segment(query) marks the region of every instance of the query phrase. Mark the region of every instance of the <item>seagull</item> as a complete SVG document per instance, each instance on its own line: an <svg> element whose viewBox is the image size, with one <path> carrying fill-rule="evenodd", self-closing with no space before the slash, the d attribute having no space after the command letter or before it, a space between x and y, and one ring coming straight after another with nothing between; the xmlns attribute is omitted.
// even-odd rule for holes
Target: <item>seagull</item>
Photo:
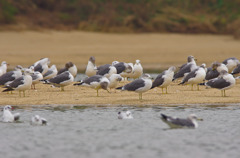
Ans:
<svg viewBox="0 0 240 158"><path fill-rule="evenodd" d="M98 70L96 74L99 75L104 76L108 78L113 74L117 74L117 69L113 66L109 64L104 64L106 65L103 65L97 68L97 70Z"/></svg>
<svg viewBox="0 0 240 158"><path fill-rule="evenodd" d="M56 65L52 65L48 70L43 76L43 78L44 80L52 78L56 76L58 71L57 70Z"/></svg>
<svg viewBox="0 0 240 158"><path fill-rule="evenodd" d="M115 89L117 86L118 82L122 80L122 78L120 74L112 74L109 79L110 83L109 82L108 88L112 89L113 87Z"/></svg>
<svg viewBox="0 0 240 158"><path fill-rule="evenodd" d="M89 77L96 75L96 70L97 68L95 64L95 57L93 56L92 55L89 59L88 64L86 68L85 74Z"/></svg>
<svg viewBox="0 0 240 158"><path fill-rule="evenodd" d="M211 68L208 68L205 79L208 80L212 80L210 79L217 78L219 76L221 71L224 70L228 72L228 69L226 65L222 63L216 62L212 63L212 64Z"/></svg>
<svg viewBox="0 0 240 158"><path fill-rule="evenodd" d="M97 90L97 96L99 96L98 94L98 90L101 89L107 90L108 91L107 89L110 82L109 81L106 77L99 75L95 75L90 77L89 77L85 79L79 83L75 83L74 85L81 85L87 87L93 88L93 89Z"/></svg>
<svg viewBox="0 0 240 158"><path fill-rule="evenodd" d="M136 62L133 67L132 76L130 76L134 79L136 79L142 76L143 72L143 68L140 62L140 60L136 60Z"/></svg>
<svg viewBox="0 0 240 158"><path fill-rule="evenodd" d="M7 67L8 65L6 61L4 61L1 63L0 70L0 76L1 76L7 72Z"/></svg>
<svg viewBox="0 0 240 158"><path fill-rule="evenodd" d="M16 66L14 71L11 71L6 73L1 76L0 77L0 85L5 86L3 85L7 85L11 83L16 79L22 76L22 66L18 65L19 66Z"/></svg>
<svg viewBox="0 0 240 158"><path fill-rule="evenodd" d="M179 83L179 85L182 84L182 85L186 84L190 84L192 85L192 89L190 90L193 90L193 85L196 84L199 91L199 83L202 83L206 76L206 72L205 70L206 64L202 64L201 66L187 74L183 79L181 83Z"/></svg>
<svg viewBox="0 0 240 158"><path fill-rule="evenodd" d="M23 96L25 97L25 91L31 89L32 81L32 77L29 75L32 75L32 72L30 70L26 70L24 73L24 75L14 80L14 81L7 85L2 88L6 88L7 89L3 90L3 92L14 91L12 90L17 90L19 91L19 95L21 98L21 92L23 92Z"/></svg>
<svg viewBox="0 0 240 158"><path fill-rule="evenodd" d="M128 73L132 72L132 67L126 63L122 62L115 61L111 64L117 69L117 74L120 74L124 72Z"/></svg>
<svg viewBox="0 0 240 158"><path fill-rule="evenodd" d="M33 125L47 125L47 120L46 119L39 116L40 115L36 115L32 117L31 120L30 124Z"/></svg>
<svg viewBox="0 0 240 158"><path fill-rule="evenodd" d="M43 58L33 64L34 68L34 71L38 71L38 72L42 73L43 76L48 70L48 66L50 63L50 62L49 58Z"/></svg>
<svg viewBox="0 0 240 158"><path fill-rule="evenodd" d="M232 58L225 59L222 63L226 65L228 69L228 72L231 73L236 66L240 63L238 59L234 57L230 57Z"/></svg>
<svg viewBox="0 0 240 158"><path fill-rule="evenodd" d="M40 83L40 82L43 78L43 76L40 72L36 71L37 72L33 72L32 76L31 74L32 79L32 83L33 89L35 89L35 85L39 83Z"/></svg>
<svg viewBox="0 0 240 158"><path fill-rule="evenodd" d="M58 71L57 75L58 75L66 71L68 71L74 76L72 77L76 77L77 73L77 69L76 65L71 62L69 62L65 64L65 67Z"/></svg>
<svg viewBox="0 0 240 158"><path fill-rule="evenodd" d="M9 122L9 123L19 120L20 117L20 113L18 113L12 114L10 110L12 110L12 107L10 105L6 105L3 110L3 114L2 119L3 122Z"/></svg>
<svg viewBox="0 0 240 158"><path fill-rule="evenodd" d="M127 112L118 112L118 119L133 119L132 113L129 111L125 111Z"/></svg>
<svg viewBox="0 0 240 158"><path fill-rule="evenodd" d="M161 117L162 121L169 125L170 128L185 128L183 127L192 128L197 128L198 126L197 120L202 121L203 121L203 120L199 118L194 114L191 114L187 117L189 118L184 119L180 118L175 118L170 116L164 115L166 114L161 114Z"/></svg>
<svg viewBox="0 0 240 158"><path fill-rule="evenodd" d="M174 73L174 72L176 69L176 67L172 66L167 70L163 71L162 73L158 75L156 79L153 81L151 89L157 87L162 88L162 94L163 92L163 88L166 88L166 95L167 93L167 87L169 86L173 79Z"/></svg>
<svg viewBox="0 0 240 158"><path fill-rule="evenodd" d="M122 77L127 79L128 78L132 78L134 66L133 63L127 63L129 67L130 65L131 69L130 67L131 71L127 73L128 72L123 72L120 74Z"/></svg>
<svg viewBox="0 0 240 158"><path fill-rule="evenodd" d="M196 59L192 56L188 56L188 63L182 65L177 73L176 72L173 78L173 81L177 79L185 76L192 71L197 68L197 66L195 61Z"/></svg>
<svg viewBox="0 0 240 158"><path fill-rule="evenodd" d="M44 81L45 84L51 84L55 87L61 87L61 91L64 91L64 87L71 84L74 80L74 78L72 74L68 71L66 71L56 76L55 77Z"/></svg>
<svg viewBox="0 0 240 158"><path fill-rule="evenodd" d="M152 77L148 74L144 74L142 78L138 79L135 80L130 83L127 84L122 87L119 87L115 89L119 89L123 91L127 90L128 91L133 91L137 93L139 93L139 100L142 100L142 93L143 93L151 89L152 85L152 79L151 81Z"/></svg>
<svg viewBox="0 0 240 158"><path fill-rule="evenodd" d="M240 73L240 64L238 64L236 68L233 70L231 74L233 75L238 74Z"/></svg>
<svg viewBox="0 0 240 158"><path fill-rule="evenodd" d="M235 84L236 82L235 78L230 74L228 74L228 72L224 70L223 69L220 73L219 77L217 78L212 79L205 83L206 86L212 88L216 88L220 90L221 90L221 92L222 96L226 96L225 90L232 88Z"/></svg>

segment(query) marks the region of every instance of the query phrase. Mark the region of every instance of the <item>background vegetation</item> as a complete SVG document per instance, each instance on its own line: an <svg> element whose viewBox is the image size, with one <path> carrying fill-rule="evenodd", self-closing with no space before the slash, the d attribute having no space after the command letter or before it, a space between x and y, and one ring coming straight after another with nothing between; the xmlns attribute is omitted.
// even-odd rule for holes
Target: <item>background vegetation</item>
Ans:
<svg viewBox="0 0 240 158"><path fill-rule="evenodd" d="M93 31L114 32L167 32L190 33L207 33L230 34L235 34L237 37L240 33L240 0L158 0L0 0L0 24L2 28L7 28L10 26L29 29L43 28L58 29L76 29Z"/></svg>

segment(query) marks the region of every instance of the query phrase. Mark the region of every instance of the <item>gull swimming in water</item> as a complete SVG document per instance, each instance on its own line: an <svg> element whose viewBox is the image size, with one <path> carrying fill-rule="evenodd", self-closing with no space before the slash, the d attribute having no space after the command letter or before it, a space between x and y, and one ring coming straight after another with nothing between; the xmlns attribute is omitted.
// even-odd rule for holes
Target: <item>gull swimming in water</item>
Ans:
<svg viewBox="0 0 240 158"><path fill-rule="evenodd" d="M170 128L187 128L185 127L190 128L197 128L198 126L197 120L202 121L202 119L199 119L195 114L191 114L187 117L189 118L184 119L180 118L175 118L170 116L164 115L166 114L161 114L161 117L162 121L169 125Z"/></svg>
<svg viewBox="0 0 240 158"><path fill-rule="evenodd" d="M20 113L18 113L12 114L10 110L12 110L12 107L10 105L6 105L3 110L3 114L2 119L3 122L13 122L19 120L20 116Z"/></svg>
<svg viewBox="0 0 240 158"><path fill-rule="evenodd" d="M40 115L36 115L32 117L31 120L30 124L33 125L47 125L47 120L46 119L39 116Z"/></svg>
<svg viewBox="0 0 240 158"><path fill-rule="evenodd" d="M125 111L120 111L122 112L118 112L118 119L133 119L132 113L129 111L123 112Z"/></svg>

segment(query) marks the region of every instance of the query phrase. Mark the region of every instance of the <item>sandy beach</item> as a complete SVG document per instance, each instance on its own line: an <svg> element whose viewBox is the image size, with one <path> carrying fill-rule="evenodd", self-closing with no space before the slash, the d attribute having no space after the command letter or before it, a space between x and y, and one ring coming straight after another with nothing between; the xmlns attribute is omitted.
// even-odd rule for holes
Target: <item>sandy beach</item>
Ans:
<svg viewBox="0 0 240 158"><path fill-rule="evenodd" d="M36 61L43 57L47 57L51 59L51 64L56 64L58 68L63 67L66 62L71 61L76 64L80 72L84 72L88 60L90 56L95 56L97 65L109 63L115 60L129 62L135 62L136 59L140 59L145 70L149 69L153 69L157 72L167 68L172 65L177 66L185 63L188 55L194 55L198 60L198 65L205 63L209 66L212 62L217 61L221 62L228 57L235 57L240 59L240 41L234 40L231 36L215 35L192 35L170 34L109 34L82 32L64 32L48 31L38 32L24 31L22 32L0 32L0 49L1 61L5 60L10 64L9 69L13 68L18 64L25 67L31 65ZM26 92L26 97L19 97L18 92L11 94L0 92L0 105L71 105L106 105L110 106L123 105L135 105L139 106L152 105L162 105L193 104L206 103L213 104L240 103L240 85L238 84L233 88L226 91L228 97L221 97L221 92L216 89L207 89L201 86L200 91L191 91L191 86L180 86L176 83L172 83L169 88L169 94L161 94L161 89L157 88L151 90L143 94L143 100L139 102L137 93L131 92L120 91L109 93L100 89L100 96L96 98L96 91L92 89L81 87L76 87L71 85L66 87L64 92L60 92L59 88L52 88L48 85L36 84L37 90L30 90Z"/></svg>

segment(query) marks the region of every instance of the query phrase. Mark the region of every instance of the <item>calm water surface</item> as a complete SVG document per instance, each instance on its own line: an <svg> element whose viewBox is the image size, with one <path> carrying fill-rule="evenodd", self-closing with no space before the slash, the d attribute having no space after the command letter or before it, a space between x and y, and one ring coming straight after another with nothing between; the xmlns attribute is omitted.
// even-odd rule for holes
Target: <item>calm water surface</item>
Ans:
<svg viewBox="0 0 240 158"><path fill-rule="evenodd" d="M83 158L136 158L155 158L159 157L168 158L204 158L240 158L240 107L236 106L222 107L178 107L128 108L133 114L134 120L117 120L117 112L127 109L123 107L105 108L107 107L60 109L17 109L13 112L21 112L21 123L0 123L0 135L1 139L0 146L0 155L9 158L72 158L76 157ZM205 120L199 124L199 129L169 129L167 125L160 120L160 113L181 117L185 117L193 112ZM31 116L36 114L44 117L49 121L49 125L45 126L31 126L29 122Z"/></svg>

